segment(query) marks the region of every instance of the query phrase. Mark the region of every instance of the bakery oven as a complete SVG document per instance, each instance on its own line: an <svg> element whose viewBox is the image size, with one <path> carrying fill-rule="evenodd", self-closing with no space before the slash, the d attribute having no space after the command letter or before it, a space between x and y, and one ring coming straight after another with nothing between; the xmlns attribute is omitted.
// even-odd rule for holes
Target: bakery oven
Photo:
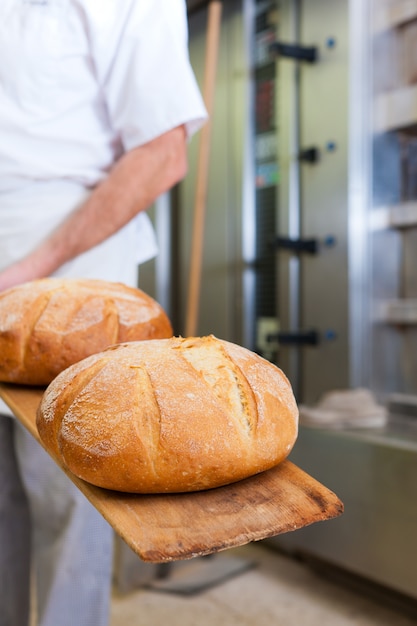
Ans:
<svg viewBox="0 0 417 626"><path fill-rule="evenodd" d="M417 67L414 53L417 13L409 4L387 0L299 1L281 1L278 44L290 42L298 57L278 51L276 76L280 171L277 256L278 360L293 381L301 404L314 407L326 391L359 387L369 389L388 414L387 422L371 429L359 420L346 427L327 428L301 425L298 443L293 454L294 461L324 481L340 495L345 504L345 514L338 520L273 540L281 548L330 564L412 599L417 600L417 547L413 536L417 521L417 290L416 139L417 117L412 103L416 93ZM314 59L299 56L314 49Z"/></svg>
<svg viewBox="0 0 417 626"><path fill-rule="evenodd" d="M288 374L300 404L313 407L327 391L366 388L388 412L387 424L377 427L322 428L302 425L292 457L294 462L334 490L346 504L343 517L271 540L270 545L336 567L417 601L417 416L417 116L415 108L417 93L417 10L413 3L396 0L232 0L224 2L212 134L199 323L198 334L212 334L245 345L278 364ZM187 289L197 142L190 145L190 173L174 198L171 213L172 259L157 271L174 290L172 304L178 332L182 332ZM190 52L197 77L203 78L207 5L198 1L190 12ZM168 266L176 270L166 281Z"/></svg>

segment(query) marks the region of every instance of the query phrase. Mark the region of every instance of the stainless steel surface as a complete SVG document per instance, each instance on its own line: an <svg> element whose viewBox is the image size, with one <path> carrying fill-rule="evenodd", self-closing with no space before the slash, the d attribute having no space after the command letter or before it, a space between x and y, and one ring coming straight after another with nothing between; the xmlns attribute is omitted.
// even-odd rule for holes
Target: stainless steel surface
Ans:
<svg viewBox="0 0 417 626"><path fill-rule="evenodd" d="M301 3L301 41L307 45L318 44L320 48L319 64L303 69L301 76L301 142L303 146L320 146L322 158L319 164L302 166L301 185L302 235L310 236L334 235L337 245L322 251L316 258L302 258L302 325L323 330L334 329L337 339L323 343L319 348L303 349L301 400L313 405L324 391L338 388L364 386L371 388L382 403L394 393L415 397L417 390L417 333L414 302L417 296L417 233L413 205L417 191L413 186L414 140L405 134L373 132L374 96L398 79L397 73L382 76L379 64L386 58L373 38L372 16L378 15L384 2L355 0L336 2L314 1ZM327 430L302 427L291 459L334 490L345 503L345 513L340 519L285 536L273 541L290 552L304 552L417 599L417 480L417 419L393 414L386 427L377 429ZM281 211L286 209L288 166L283 173ZM285 305L288 299L288 284L284 279L281 283L280 301ZM281 74L281 90L284 101L290 89L284 79L289 73ZM389 111L389 128L395 131L396 108ZM332 138L338 149L331 154L322 148ZM336 45L329 49L322 43L333 37ZM281 155L285 165L289 159L284 144ZM288 361L282 350L280 356L285 369ZM381 130L381 110L379 106L377 122ZM289 107L281 106L282 115L289 113Z"/></svg>
<svg viewBox="0 0 417 626"><path fill-rule="evenodd" d="M302 427L291 459L334 490L344 503L345 511L341 518L272 540L274 544L286 551L304 554L321 559L346 570L411 597L417 600L417 543L415 539L417 524L417 429L416 420L393 416L386 428L367 430L332 431Z"/></svg>
<svg viewBox="0 0 417 626"><path fill-rule="evenodd" d="M321 158L317 166L304 165L302 181L303 229L306 236L317 236L322 243L328 235L334 238L334 245L328 247L322 244L318 255L313 258L303 258L303 322L306 327L319 329L322 335L322 343L316 348L306 349L304 353L304 381L303 398L305 402L315 402L325 390L349 386L349 334L348 299L344 297L348 289L348 131L349 75L352 70L349 66L349 24L348 3L344 0L320 0L315 2L305 1L303 16L303 41L319 45L320 57L316 68L305 68L302 87L303 101L302 141L304 146L317 145L321 151ZM329 142L335 144L335 150L328 150ZM328 332L332 338L325 339Z"/></svg>
<svg viewBox="0 0 417 626"><path fill-rule="evenodd" d="M240 339L243 345L251 349L255 349L254 336L254 330L256 326L255 303L255 277L254 264L256 256L255 237L256 233L255 164L254 154L256 149L255 144L255 98L254 79L250 69L244 91L245 106L242 120L244 141L242 193L242 253L243 267L242 286L243 290L242 297L242 333ZM252 53L253 49L253 25L255 18L255 9L254 0L243 0L243 46L244 64L246 68L251 68L253 63Z"/></svg>
<svg viewBox="0 0 417 626"><path fill-rule="evenodd" d="M281 236L287 234L290 239L298 239L302 236L301 221L301 174L298 156L301 148L300 129L300 64L294 61L279 60L277 69L279 89L278 120L277 125L280 129L280 150L281 172L280 197L278 221ZM285 297L282 293L278 295L280 323L281 328L293 331L301 331L302 322L301 313L301 259L296 255L290 255L284 262L278 258L279 271L288 273L281 282L285 285ZM282 3L278 39L300 45L300 0ZM279 359L285 359L285 370L291 381L296 397L300 397L302 393L301 368L301 352L299 347L295 346L286 349Z"/></svg>
<svg viewBox="0 0 417 626"><path fill-rule="evenodd" d="M387 397L387 405L390 412L394 414L398 414L402 416L407 416L417 418L417 395L394 393Z"/></svg>
<svg viewBox="0 0 417 626"><path fill-rule="evenodd" d="M172 251L172 198L170 194L166 193L157 199L155 206L155 228L157 235L159 251L158 255L155 261L155 276L156 286L155 297L167 313L171 319L173 315L172 307L173 299L172 289L173 290L171 265Z"/></svg>
<svg viewBox="0 0 417 626"><path fill-rule="evenodd" d="M348 219L347 223L348 245L349 335L349 384L353 387L370 386L371 364L370 302L369 298L371 278L370 265L370 241L368 228L369 210L372 200L371 161L372 153L369 132L369 117L372 106L370 97L372 85L370 64L363 60L370 60L371 42L369 38L369 3L362 0L350 0L348 9L349 27L349 87L348 174Z"/></svg>
<svg viewBox="0 0 417 626"><path fill-rule="evenodd" d="M415 96L416 90L415 55L407 53L407 47L415 37L417 11L411 4L403 14L404 5L397 9L385 1L369 0L374 22L368 36L373 44L373 55L368 58L373 71L373 100L370 100L373 112L369 127L369 134L373 134L373 169L372 174L373 196L370 216L386 214L387 219L371 230L370 239L372 277L370 293L372 316L370 330L372 349L371 376L370 385L381 398L392 392L414 394L417 390L417 361L415 357L417 346L416 309L417 287L417 236L415 202L417 198L415 168Z"/></svg>
<svg viewBox="0 0 417 626"><path fill-rule="evenodd" d="M349 26L348 5L345 0L328 0L302 1L299 5L287 0L283 0L281 12L280 32L283 40L288 40L298 32L293 26L294 18L298 19L299 44L318 47L318 63L300 65L296 74L293 62L284 58L278 62L279 94L277 113L280 132L280 152L281 174L279 210L280 233L296 232L291 221L296 215L288 199L299 205L299 235L305 238L316 237L319 241L319 254L294 257L281 255L278 259L279 269L278 302L281 329L289 328L293 321L287 309L293 298L295 280L292 275L292 264L298 266L300 274L295 273L300 288L298 324L305 329L315 328L321 335L322 341L318 347L300 347L299 388L298 399L304 402L315 402L326 389L349 386L348 243L347 227L348 217L348 170ZM319 162L298 164L297 142L301 148L317 147L320 155ZM294 378L290 349L282 348L279 355L279 363L288 374L292 383ZM294 195L297 188L296 171L300 167L299 201ZM300 100L298 117L294 90L298 90ZM299 124L298 140L293 129Z"/></svg>

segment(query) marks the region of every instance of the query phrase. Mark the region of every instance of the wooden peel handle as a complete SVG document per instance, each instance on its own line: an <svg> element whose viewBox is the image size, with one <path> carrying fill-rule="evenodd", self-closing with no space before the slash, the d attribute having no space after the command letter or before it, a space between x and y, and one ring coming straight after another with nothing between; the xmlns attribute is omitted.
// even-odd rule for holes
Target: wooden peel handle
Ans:
<svg viewBox="0 0 417 626"><path fill-rule="evenodd" d="M211 137L211 124L213 109L220 32L222 8L222 2L213 0L209 3L204 85L203 90L203 96L209 117L208 121L201 131L198 157L193 229L190 258L190 265L188 299L185 334L187 336L195 336L197 331L197 325L200 295L205 215L209 166L209 160Z"/></svg>

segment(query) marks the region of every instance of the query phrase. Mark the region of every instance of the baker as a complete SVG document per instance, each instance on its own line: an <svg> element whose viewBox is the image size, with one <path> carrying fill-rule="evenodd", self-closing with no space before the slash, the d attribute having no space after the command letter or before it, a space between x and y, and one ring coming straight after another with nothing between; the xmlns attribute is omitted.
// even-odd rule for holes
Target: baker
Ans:
<svg viewBox="0 0 417 626"><path fill-rule="evenodd" d="M154 233L145 211L157 197L183 178L187 169L186 142L204 122L207 114L188 58L185 0L172 0L162 3L148 0L7 0L0 4L0 290L33 279L50 275L99 278L137 285L137 266L157 253ZM31 550L36 581L38 626L103 626L108 623L112 561L112 529L72 484L2 405L0 420L0 626L27 626L29 610L29 579Z"/></svg>

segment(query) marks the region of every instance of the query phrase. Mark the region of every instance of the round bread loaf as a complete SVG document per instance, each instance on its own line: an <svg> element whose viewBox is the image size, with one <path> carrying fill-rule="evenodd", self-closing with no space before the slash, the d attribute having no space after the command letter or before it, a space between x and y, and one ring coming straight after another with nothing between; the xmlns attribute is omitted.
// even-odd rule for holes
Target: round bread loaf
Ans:
<svg viewBox="0 0 417 626"><path fill-rule="evenodd" d="M160 305L143 291L122 284L90 279L72 279L46 278L26 283L0 293L0 381L31 385L48 385L57 374L72 364L113 344L127 341L169 337L173 335L170 321Z"/></svg>
<svg viewBox="0 0 417 626"><path fill-rule="evenodd" d="M40 436L46 448L77 476L95 485L119 491L142 493L184 492L207 489L234 482L268 469L278 464L289 454L297 437L298 411L290 384L280 369L251 351L231 343L210 336L198 338L174 338L121 344L88 358L62 372L47 388L37 413L37 424Z"/></svg>

